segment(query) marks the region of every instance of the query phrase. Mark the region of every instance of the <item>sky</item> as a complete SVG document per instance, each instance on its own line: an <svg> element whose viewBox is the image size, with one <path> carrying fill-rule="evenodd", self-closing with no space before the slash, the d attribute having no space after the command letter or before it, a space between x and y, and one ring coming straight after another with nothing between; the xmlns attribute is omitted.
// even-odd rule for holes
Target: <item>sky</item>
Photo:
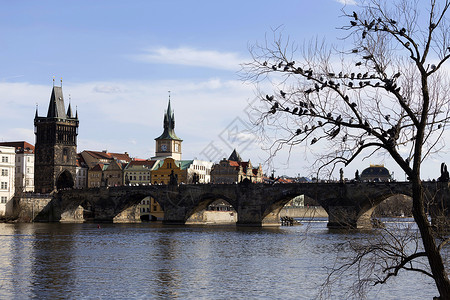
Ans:
<svg viewBox="0 0 450 300"><path fill-rule="evenodd" d="M4 1L0 14L0 141L24 140L34 144L33 121L37 106L39 116L46 116L53 83L63 86L65 103L77 109L79 120L78 150L125 152L136 158L149 158L155 154L155 140L163 131L163 116L170 97L175 116L175 132L183 141L183 159L199 159L216 161L229 156L235 147L245 161L250 159L253 165L263 164L263 170L268 174L274 169L276 175L311 176L310 159L303 148L280 152L271 165L267 163L268 154L250 128L248 108L255 99L255 86L242 80L241 64L250 61L249 46L262 41L277 28L281 28L283 34L301 43L316 36L332 42L342 35L336 28L343 24L342 10L344 6L351 11L355 1L320 0L316 1L291 0L269 1L81 1ZM360 171L371 164L384 164L402 181L401 171L384 158L372 158L354 164L346 169L346 177L353 177L356 168ZM441 158L437 158L424 175L433 178L438 177Z"/></svg>

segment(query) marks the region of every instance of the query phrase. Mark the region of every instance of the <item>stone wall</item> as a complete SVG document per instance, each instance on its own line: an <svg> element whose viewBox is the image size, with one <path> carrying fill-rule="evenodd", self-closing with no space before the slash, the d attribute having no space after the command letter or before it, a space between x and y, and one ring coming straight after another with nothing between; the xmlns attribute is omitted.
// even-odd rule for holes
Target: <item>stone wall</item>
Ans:
<svg viewBox="0 0 450 300"><path fill-rule="evenodd" d="M52 201L53 197L49 194L25 194L21 196L13 198L13 206L11 218L15 219L19 222L32 222L36 220L40 216L44 215L51 216L49 203ZM41 221L53 221L50 219L45 220L38 220Z"/></svg>
<svg viewBox="0 0 450 300"><path fill-rule="evenodd" d="M329 216L328 215L324 208L323 208L319 206L312 206L310 207L303 207L287 208L283 208L280 212L280 217L305 218L326 218Z"/></svg>
<svg viewBox="0 0 450 300"><path fill-rule="evenodd" d="M186 222L186 224L202 224L215 225L232 224L234 225L237 221L237 213L229 211L202 211L192 215Z"/></svg>

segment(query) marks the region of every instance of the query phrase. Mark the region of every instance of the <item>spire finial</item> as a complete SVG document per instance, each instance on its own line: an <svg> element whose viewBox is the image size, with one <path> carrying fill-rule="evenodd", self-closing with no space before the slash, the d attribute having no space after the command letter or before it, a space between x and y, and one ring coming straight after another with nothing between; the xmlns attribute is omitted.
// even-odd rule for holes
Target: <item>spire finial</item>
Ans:
<svg viewBox="0 0 450 300"><path fill-rule="evenodd" d="M53 76L53 86L54 88L55 80L55 76Z"/></svg>
<svg viewBox="0 0 450 300"><path fill-rule="evenodd" d="M61 84L61 88L62 86L62 81L63 83L62 76L60 80Z"/></svg>
<svg viewBox="0 0 450 300"><path fill-rule="evenodd" d="M169 100L170 102L171 93L170 89L168 92L169 96Z"/></svg>

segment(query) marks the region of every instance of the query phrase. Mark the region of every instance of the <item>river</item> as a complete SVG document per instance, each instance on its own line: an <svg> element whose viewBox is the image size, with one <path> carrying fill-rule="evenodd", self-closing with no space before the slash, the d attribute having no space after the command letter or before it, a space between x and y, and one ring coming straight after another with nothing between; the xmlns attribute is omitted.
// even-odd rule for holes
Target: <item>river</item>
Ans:
<svg viewBox="0 0 450 300"><path fill-rule="evenodd" d="M338 246L348 240L363 240L374 233L345 232L333 233L326 228L326 222L308 222L301 226L270 228L247 228L231 226L167 226L157 223L125 224L93 224L30 223L14 224L0 224L0 299L24 299L28 298L43 299L312 299L317 298L321 283L326 279L327 269L336 262ZM367 299L430 299L438 294L432 281L424 275L403 273L388 284L372 289ZM349 293L355 276L340 278L340 283L331 285L330 299L350 299Z"/></svg>

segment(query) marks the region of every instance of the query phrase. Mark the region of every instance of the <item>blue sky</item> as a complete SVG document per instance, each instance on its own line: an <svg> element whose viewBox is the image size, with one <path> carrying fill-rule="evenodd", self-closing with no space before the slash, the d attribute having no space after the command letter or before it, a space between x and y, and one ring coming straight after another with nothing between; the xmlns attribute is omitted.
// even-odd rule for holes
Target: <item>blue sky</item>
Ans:
<svg viewBox="0 0 450 300"><path fill-rule="evenodd" d="M155 138L161 134L164 112L170 91L176 122L176 134L183 139L183 159L217 159L219 154L228 156L236 146L244 159L250 159L255 164L265 162L267 156L258 143L253 141L250 133L241 132L248 120L247 105L255 99L254 86L243 83L239 76L240 64L250 60L248 46L265 38L275 28L282 27L283 34L300 43L316 36L325 37L332 43L342 34L337 28L346 20L341 18L344 1L329 0L307 1L272 1L4 1L0 14L0 141L25 140L34 144L33 119L37 103L41 117L46 114L54 75L57 86L62 76L65 102L77 107L80 120L78 150L107 150L111 152L128 152L133 157L148 158L154 155ZM304 148L291 153L290 160L285 152L275 160L276 174L310 176ZM346 176L352 177L358 167L360 171L371 163L389 163L382 160L370 159L349 168ZM242 133L239 137L230 137L230 129ZM211 145L216 150L215 157L205 149L211 150ZM347 8L351 11L353 3L347 1ZM273 166L264 165L265 170L271 170Z"/></svg>

